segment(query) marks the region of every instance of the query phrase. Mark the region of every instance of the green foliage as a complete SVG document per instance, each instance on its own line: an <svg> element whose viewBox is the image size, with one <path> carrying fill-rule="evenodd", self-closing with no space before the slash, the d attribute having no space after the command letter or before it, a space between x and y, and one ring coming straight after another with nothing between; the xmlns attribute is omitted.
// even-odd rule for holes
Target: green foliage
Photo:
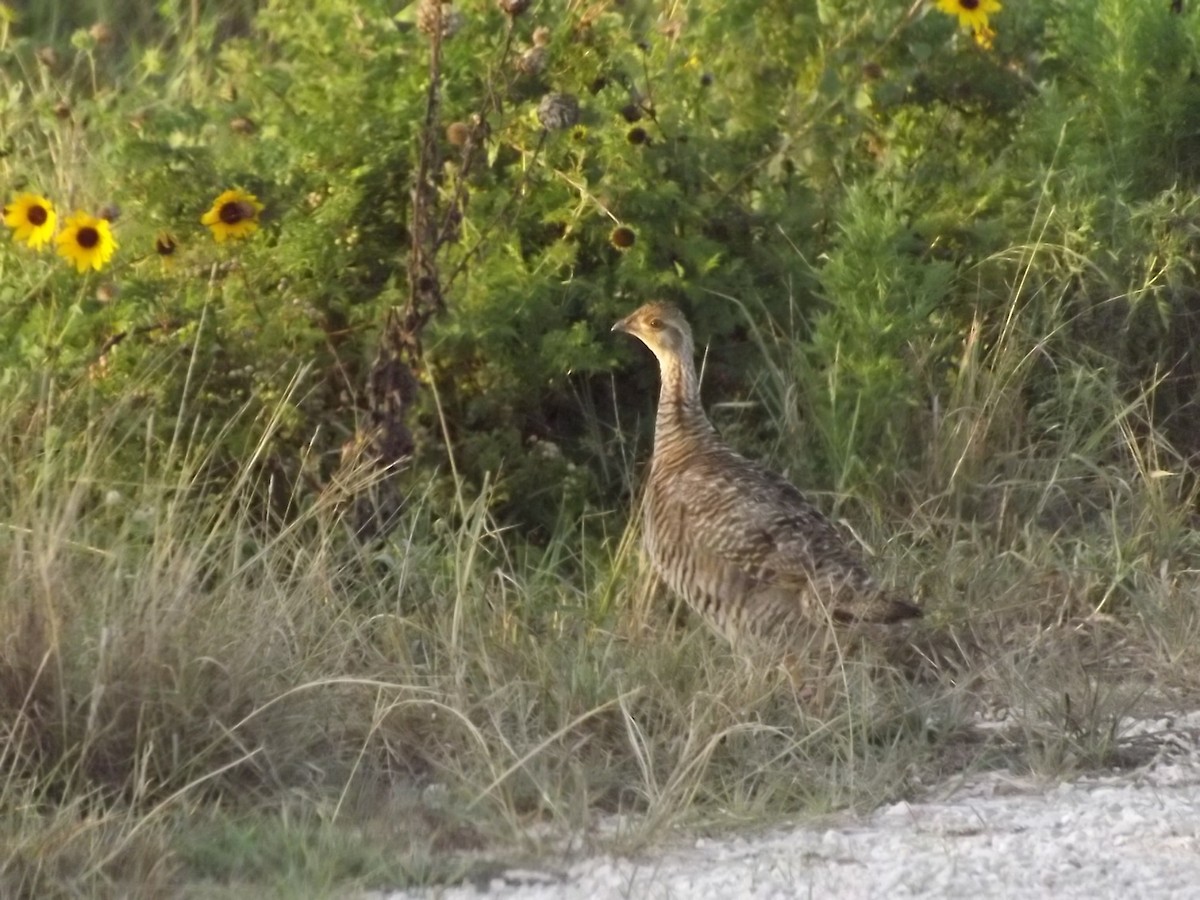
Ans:
<svg viewBox="0 0 1200 900"><path fill-rule="evenodd" d="M838 218L842 232L820 273L828 306L814 318L808 359L818 361L809 377L814 424L823 438L826 464L840 467L839 487L881 477L879 471L855 471L862 466L890 466L898 459L913 458L908 446L920 428L921 374L935 367L951 348L946 345L957 326L950 304L955 273L950 263L920 258L922 249L894 210L904 207L903 198L870 196L866 190L854 189L848 195Z"/></svg>
<svg viewBox="0 0 1200 900"><path fill-rule="evenodd" d="M1164 423L1185 421L1195 370L1188 351L1194 172L1195 27L1157 4L1106 3L1006 9L996 21L996 49L986 52L938 11L883 3L685 4L666 14L637 6L533 9L513 20L484 0L461 5L462 27L442 42L439 106L430 122L442 244L437 259L446 306L425 333L417 477L448 462L475 484L493 481L506 518L544 536L560 518L611 505L626 485L606 463L616 422L648 424L654 374L646 358L607 334L612 320L651 296L683 302L709 349L713 400L743 398L758 382L751 332L784 320L801 341L790 353L807 475L844 491L890 489L925 457L926 409L955 395L955 356L971 325L981 323L989 346L1002 332L1012 296L1056 351L1119 373L1114 388L1132 395L1170 370L1155 408ZM1 255L0 379L17 384L35 370L68 381L88 375L114 401L140 382L148 408L192 403L200 427L222 432L230 460L248 451L247 431L224 423L279 415L271 453L284 480L326 480L353 432L386 313L407 303L412 196L427 109L430 49L414 5L318 0L297 14L293 3L233 4L201 18L108 7L109 32L62 30L87 25L53 4L17 23L3 49L5 174L12 190L27 186L71 207L118 203L120 252L111 270L82 280L56 262L8 244ZM267 206L261 232L238 246L212 245L197 219L222 189L251 189ZM578 125L544 132L534 110L552 89L580 98ZM179 244L168 269L155 258L155 237L167 231ZM464 169L467 133L487 152ZM1030 397L1055 392L1054 379L1035 378ZM616 247L616 227L633 234L632 246Z"/></svg>

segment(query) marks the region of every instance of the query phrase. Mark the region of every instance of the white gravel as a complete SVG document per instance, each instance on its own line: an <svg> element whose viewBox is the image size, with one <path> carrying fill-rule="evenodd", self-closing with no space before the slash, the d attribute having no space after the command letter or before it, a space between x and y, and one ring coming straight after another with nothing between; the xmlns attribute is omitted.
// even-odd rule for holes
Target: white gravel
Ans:
<svg viewBox="0 0 1200 900"><path fill-rule="evenodd" d="M1155 761L1136 771L1047 786L999 773L933 792L923 802L902 802L861 816L845 815L818 827L802 825L757 836L699 840L650 856L634 858L595 857L539 872L512 870L482 887L470 885L374 896L394 900L437 898L448 900L523 898L530 900L607 900L611 898L710 900L737 898L971 898L1198 898L1200 888L1200 713L1126 725L1126 736L1158 747Z"/></svg>

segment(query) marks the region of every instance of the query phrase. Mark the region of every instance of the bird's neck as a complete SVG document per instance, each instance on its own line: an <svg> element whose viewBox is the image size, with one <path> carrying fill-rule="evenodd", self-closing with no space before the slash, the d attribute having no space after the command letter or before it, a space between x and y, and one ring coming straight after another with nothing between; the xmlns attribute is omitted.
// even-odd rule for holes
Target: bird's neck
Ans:
<svg viewBox="0 0 1200 900"><path fill-rule="evenodd" d="M699 381L690 352L683 356L669 355L660 360L661 382L655 434L655 456L660 457L690 452L716 440L716 433L703 410L700 398Z"/></svg>

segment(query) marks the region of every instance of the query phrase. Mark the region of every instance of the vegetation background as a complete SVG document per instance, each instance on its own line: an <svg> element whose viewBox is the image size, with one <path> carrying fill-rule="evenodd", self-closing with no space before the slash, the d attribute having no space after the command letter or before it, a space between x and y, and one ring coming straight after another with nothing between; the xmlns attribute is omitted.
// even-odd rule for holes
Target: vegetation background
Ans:
<svg viewBox="0 0 1200 900"><path fill-rule="evenodd" d="M404 3L400 0L10 1L0 7L0 189L45 195L59 211L108 209L120 247L109 264L86 275L13 239L0 243L0 893L10 897L309 896L451 878L547 847L638 846L674 828L747 825L904 795L949 772L1002 763L1052 775L1129 761L1118 724L1134 708L1195 702L1198 635L1194 460L1200 447L1195 259L1200 229L1200 12L1180 0L1008 0L983 41L925 0L714 0ZM783 470L857 530L884 575L921 597L933 627L972 635L978 670L931 685L882 684L847 671L824 709L798 707L785 678L747 665L658 597L640 571L632 510L651 431L657 373L648 354L609 335L610 324L650 297L684 305L705 348L705 392L717 424L735 445ZM254 192L266 209L248 240L214 244L199 217L229 187ZM999 708L1011 723L1002 741L976 738L972 718Z"/></svg>

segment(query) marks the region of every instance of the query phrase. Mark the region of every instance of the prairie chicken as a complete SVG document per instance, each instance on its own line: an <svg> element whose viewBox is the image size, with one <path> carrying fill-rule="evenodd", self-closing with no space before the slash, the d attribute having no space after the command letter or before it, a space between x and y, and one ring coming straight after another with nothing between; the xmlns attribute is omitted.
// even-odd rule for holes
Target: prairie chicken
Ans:
<svg viewBox="0 0 1200 900"><path fill-rule="evenodd" d="M794 647L799 638L828 632L831 625L856 623L886 625L921 616L921 609L884 591L870 576L856 548L847 542L832 523L784 478L736 453L719 437L701 407L691 328L680 310L668 303L646 304L612 327L639 338L659 359L661 383L652 458L644 503L644 546L659 577L711 625L737 646L744 641Z"/></svg>

